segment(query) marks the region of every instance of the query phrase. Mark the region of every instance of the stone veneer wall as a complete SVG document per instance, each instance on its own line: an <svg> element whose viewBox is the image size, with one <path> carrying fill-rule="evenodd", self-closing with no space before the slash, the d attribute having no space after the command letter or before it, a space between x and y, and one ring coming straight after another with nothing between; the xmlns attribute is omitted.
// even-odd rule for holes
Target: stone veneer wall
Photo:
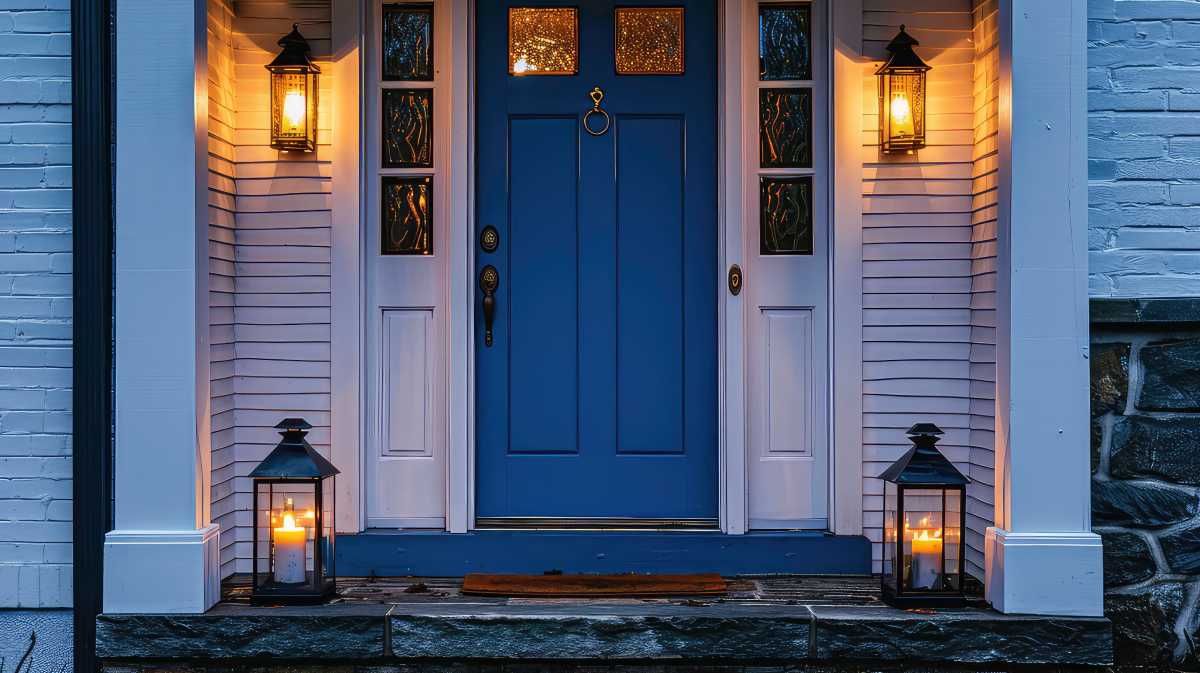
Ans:
<svg viewBox="0 0 1200 673"><path fill-rule="evenodd" d="M1093 487L1093 525L1104 541L1106 612L1114 625L1114 648L1118 664L1175 665L1191 668L1200 667L1200 300L1092 300L1091 392Z"/></svg>

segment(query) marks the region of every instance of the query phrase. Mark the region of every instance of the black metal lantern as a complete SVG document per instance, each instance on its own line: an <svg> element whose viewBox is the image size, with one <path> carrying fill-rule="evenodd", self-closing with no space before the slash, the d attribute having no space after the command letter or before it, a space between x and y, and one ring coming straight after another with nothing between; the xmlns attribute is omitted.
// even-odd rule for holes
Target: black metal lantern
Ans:
<svg viewBox="0 0 1200 673"><path fill-rule="evenodd" d="M882 593L885 601L898 607L954 607L964 605L964 517L966 509L966 486L970 481L934 446L943 432L933 423L921 423L912 426L907 433L914 446L879 476L885 483Z"/></svg>
<svg viewBox="0 0 1200 673"><path fill-rule="evenodd" d="M291 32L277 42L283 51L266 67L270 72L271 147L278 150L313 152L316 148L319 67L311 61L311 47L298 30L298 24L294 24Z"/></svg>
<svg viewBox="0 0 1200 673"><path fill-rule="evenodd" d="M890 57L876 72L879 84L880 145L884 153L910 153L925 146L926 73L932 69L912 49L920 43L906 32L903 24L899 32L887 47Z"/></svg>
<svg viewBox="0 0 1200 673"><path fill-rule="evenodd" d="M312 426L302 419L289 417L275 426L282 434L282 442L249 474L253 481L255 520L253 539L254 559L251 601L256 604L299 604L323 602L335 593L335 570L334 495L336 468L310 445L305 436Z"/></svg>

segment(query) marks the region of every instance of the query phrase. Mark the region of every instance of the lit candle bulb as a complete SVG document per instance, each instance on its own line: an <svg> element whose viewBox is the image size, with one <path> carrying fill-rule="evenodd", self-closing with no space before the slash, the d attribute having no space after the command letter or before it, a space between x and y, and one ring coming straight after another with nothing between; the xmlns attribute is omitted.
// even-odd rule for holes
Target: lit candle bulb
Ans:
<svg viewBox="0 0 1200 673"><path fill-rule="evenodd" d="M285 502L285 508L282 515L283 525L274 529L275 558L274 569L274 578L276 582L286 584L303 583L306 579L306 529L296 524L293 500L289 497Z"/></svg>
<svg viewBox="0 0 1200 673"><path fill-rule="evenodd" d="M288 126L287 132L295 132L303 127L306 111L306 99L304 93L297 91L290 91L285 96L283 104L283 115Z"/></svg>

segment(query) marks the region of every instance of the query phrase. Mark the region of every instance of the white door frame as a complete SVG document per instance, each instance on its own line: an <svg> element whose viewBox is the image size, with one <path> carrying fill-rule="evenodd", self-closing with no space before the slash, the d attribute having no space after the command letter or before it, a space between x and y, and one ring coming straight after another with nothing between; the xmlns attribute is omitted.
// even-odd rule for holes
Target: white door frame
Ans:
<svg viewBox="0 0 1200 673"><path fill-rule="evenodd" d="M366 528L365 396L364 391L365 255L363 187L370 177L360 150L367 116L363 106L364 0L332 0L333 75L335 89L333 145L332 352L332 458L341 471L337 491L337 531L352 534ZM830 56L830 142L831 326L831 365L830 528L837 534L862 533L861 362L861 119L862 113L861 0L829 2L827 43ZM451 169L441 177L451 205L446 294L448 298L447 379L448 427L446 529L460 534L474 528L474 161L474 0L434 0L450 6L451 58L435 67L448 72L451 117L434 123L451 123ZM719 13L720 168L718 178L719 239L718 304L720 530L734 535L747 532L745 307L726 288L727 271L733 263L746 267L742 227L727 224L744 222L742 172L756 153L742 144L743 124L758 122L743 116L742 60L753 45L745 42L749 27L742 25L742 0L722 0Z"/></svg>

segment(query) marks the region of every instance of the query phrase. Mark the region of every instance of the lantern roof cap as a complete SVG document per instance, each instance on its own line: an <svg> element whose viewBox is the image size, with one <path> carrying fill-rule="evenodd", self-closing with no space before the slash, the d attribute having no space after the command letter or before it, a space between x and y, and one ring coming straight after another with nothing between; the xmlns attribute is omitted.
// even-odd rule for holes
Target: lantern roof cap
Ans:
<svg viewBox="0 0 1200 673"><path fill-rule="evenodd" d="M292 31L276 42L283 49L267 67L268 70L283 68L306 68L316 72L320 72L319 68L311 59L311 46L298 30L298 24L293 23Z"/></svg>
<svg viewBox="0 0 1200 673"><path fill-rule="evenodd" d="M917 423L906 432L914 446L879 476L881 480L908 486L936 485L949 486L967 485L971 480L964 475L934 446L944 432L933 423Z"/></svg>
<svg viewBox="0 0 1200 673"><path fill-rule="evenodd" d="M286 418L274 427L281 430L282 439L272 452L248 475L252 478L274 479L299 478L321 479L338 474L339 470L331 463L317 452L304 437L312 427L308 422L300 418Z"/></svg>
<svg viewBox="0 0 1200 673"><path fill-rule="evenodd" d="M919 45L919 41L906 32L906 26L902 24L898 33L886 47L889 53L889 59L876 71L877 75L884 74L892 70L912 70L927 71L933 68L922 60L912 48Z"/></svg>

